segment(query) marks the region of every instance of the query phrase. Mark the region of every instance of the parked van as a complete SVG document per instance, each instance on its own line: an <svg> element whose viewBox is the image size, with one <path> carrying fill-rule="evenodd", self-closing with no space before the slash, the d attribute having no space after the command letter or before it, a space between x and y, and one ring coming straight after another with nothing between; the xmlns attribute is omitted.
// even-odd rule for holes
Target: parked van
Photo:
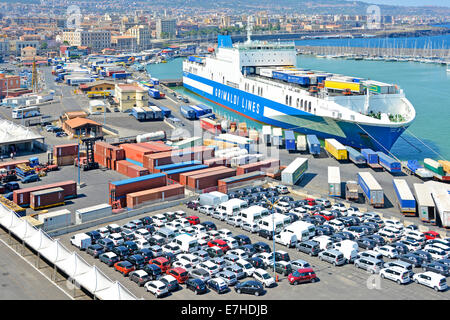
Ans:
<svg viewBox="0 0 450 320"><path fill-rule="evenodd" d="M339 266L345 264L346 259L345 259L343 254L340 252L336 250L330 249L331 250L322 251L319 255L319 260L322 260L330 263L334 265L335 266Z"/></svg>
<svg viewBox="0 0 450 320"><path fill-rule="evenodd" d="M282 232L279 234L275 235L275 242L287 246L288 248L291 247L296 247L297 243L297 239L296 235L290 232Z"/></svg>
<svg viewBox="0 0 450 320"><path fill-rule="evenodd" d="M258 225L260 229L260 230L264 230L270 232L272 232L275 228L275 233L279 233L283 230L284 224L283 220L278 219L274 218L268 216L258 221Z"/></svg>
<svg viewBox="0 0 450 320"><path fill-rule="evenodd" d="M297 221L285 227L283 231L291 232L297 236L298 241L305 241L310 239L315 236L316 230L315 226L313 224L302 221Z"/></svg>
<svg viewBox="0 0 450 320"><path fill-rule="evenodd" d="M247 208L242 210L239 214L240 218L241 217L242 221L249 223L253 223L258 221L265 217L269 216L270 214L267 208L265 208L261 206L251 206Z"/></svg>
<svg viewBox="0 0 450 320"><path fill-rule="evenodd" d="M92 241L90 236L84 233L80 233L73 236L72 236L70 240L71 244L75 246L81 250L86 250L86 248L92 244Z"/></svg>
<svg viewBox="0 0 450 320"><path fill-rule="evenodd" d="M245 209L249 206L248 205L246 201L239 199L236 198L229 200L220 204L216 210L217 211L221 213L225 213L229 216L236 216L241 210Z"/></svg>
<svg viewBox="0 0 450 320"><path fill-rule="evenodd" d="M413 268L412 264L409 263L401 260L397 260L393 261L384 263L383 267L385 268L394 267L400 268L408 272L410 276L413 276L414 272L413 273Z"/></svg>
<svg viewBox="0 0 450 320"><path fill-rule="evenodd" d="M436 273L435 272L427 271L427 272L415 274L412 279L418 284L426 285L427 286L432 288L436 291L445 291L447 288L446 277Z"/></svg>
<svg viewBox="0 0 450 320"><path fill-rule="evenodd" d="M331 241L329 236L323 235L319 236L317 236L312 239L314 241L318 242L320 250L326 250L332 248L333 244L333 241Z"/></svg>
<svg viewBox="0 0 450 320"><path fill-rule="evenodd" d="M337 250L343 254L345 258L347 263L353 263L356 258L357 260L358 250L358 244L354 241L348 240L344 240L337 243L333 244L333 249Z"/></svg>
<svg viewBox="0 0 450 320"><path fill-rule="evenodd" d="M186 234L182 234L178 236L172 241L172 242L180 246L181 250L186 253L189 253L194 252L198 250L198 240L193 237Z"/></svg>

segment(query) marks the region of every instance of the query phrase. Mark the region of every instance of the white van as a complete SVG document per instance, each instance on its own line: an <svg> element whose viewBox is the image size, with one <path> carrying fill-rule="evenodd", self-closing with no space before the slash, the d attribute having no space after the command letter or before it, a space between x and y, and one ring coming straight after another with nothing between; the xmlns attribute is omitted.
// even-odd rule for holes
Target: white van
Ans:
<svg viewBox="0 0 450 320"><path fill-rule="evenodd" d="M268 209L261 206L251 206L247 208L242 210L239 214L239 215L244 222L250 223L254 223L260 220L265 217L270 215Z"/></svg>
<svg viewBox="0 0 450 320"><path fill-rule="evenodd" d="M189 235L185 234L181 234L176 237L175 238L172 242L173 243L179 245L182 251L186 253L189 253L194 252L198 250L198 240L193 237Z"/></svg>
<svg viewBox="0 0 450 320"><path fill-rule="evenodd" d="M288 247L296 247L297 242L297 238L296 235L290 232L282 232L279 234L275 235L275 242Z"/></svg>
<svg viewBox="0 0 450 320"><path fill-rule="evenodd" d="M319 236L317 236L311 239L314 241L318 242L319 244L320 250L326 250L331 249L333 245L333 241L331 241L329 236L323 235Z"/></svg>
<svg viewBox="0 0 450 320"><path fill-rule="evenodd" d="M334 243L333 246L334 249L337 250L343 254L345 259L346 259L347 263L353 263L356 258L357 260L358 254L358 244L354 241L348 240L344 240L337 243Z"/></svg>
<svg viewBox="0 0 450 320"><path fill-rule="evenodd" d="M414 274L412 279L418 284L426 285L427 286L432 288L436 291L445 291L447 288L446 277L442 275L438 274L434 272L426 271L428 272Z"/></svg>
<svg viewBox="0 0 450 320"><path fill-rule="evenodd" d="M258 225L260 229L261 230L265 230L271 232L275 229L275 234L280 233L283 229L284 228L284 224L283 220L277 219L275 218L277 217L272 218L272 216L268 216L258 221Z"/></svg>
<svg viewBox="0 0 450 320"><path fill-rule="evenodd" d="M85 250L86 248L92 244L90 236L84 233L80 233L73 236L72 236L70 240L71 244L75 246L81 250Z"/></svg>
<svg viewBox="0 0 450 320"><path fill-rule="evenodd" d="M313 224L302 221L297 221L285 227L283 231L291 232L297 236L298 241L305 241L310 239L315 236L316 230L315 226Z"/></svg>
<svg viewBox="0 0 450 320"><path fill-rule="evenodd" d="M245 209L249 206L248 205L246 201L239 199L236 198L229 200L220 204L216 210L217 211L221 213L226 213L226 215L231 216L236 216L241 210Z"/></svg>

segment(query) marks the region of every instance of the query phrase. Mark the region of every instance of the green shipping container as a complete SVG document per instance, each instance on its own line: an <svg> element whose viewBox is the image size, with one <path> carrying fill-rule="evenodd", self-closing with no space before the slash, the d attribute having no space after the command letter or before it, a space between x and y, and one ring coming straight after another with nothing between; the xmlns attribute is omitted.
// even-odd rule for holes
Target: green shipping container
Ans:
<svg viewBox="0 0 450 320"><path fill-rule="evenodd" d="M427 158L425 159L424 160L424 167L429 170L441 176L445 176L445 172L442 165L439 163L431 159Z"/></svg>

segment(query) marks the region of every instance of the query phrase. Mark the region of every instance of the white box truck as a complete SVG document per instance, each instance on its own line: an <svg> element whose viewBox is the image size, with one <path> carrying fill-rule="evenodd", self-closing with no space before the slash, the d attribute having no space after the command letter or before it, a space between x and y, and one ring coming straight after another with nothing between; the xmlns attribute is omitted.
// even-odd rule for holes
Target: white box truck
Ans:
<svg viewBox="0 0 450 320"><path fill-rule="evenodd" d="M332 166L328 166L328 192L330 196L337 197L341 197L341 187L340 168L338 167Z"/></svg>

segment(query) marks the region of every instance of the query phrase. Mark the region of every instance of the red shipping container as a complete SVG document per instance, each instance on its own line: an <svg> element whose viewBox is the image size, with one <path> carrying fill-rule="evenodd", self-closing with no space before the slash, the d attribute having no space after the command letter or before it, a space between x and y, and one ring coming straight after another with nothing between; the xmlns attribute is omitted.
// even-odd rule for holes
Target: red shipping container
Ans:
<svg viewBox="0 0 450 320"><path fill-rule="evenodd" d="M144 159L144 155L152 154L154 152L153 151L146 148L144 148L135 144L123 144L122 143L121 148L125 150L125 158L127 158L138 162L143 163Z"/></svg>
<svg viewBox="0 0 450 320"><path fill-rule="evenodd" d="M132 164L127 167L127 176L132 178L141 176L148 175L149 173L148 169L144 168L145 167L138 166L134 164Z"/></svg>
<svg viewBox="0 0 450 320"><path fill-rule="evenodd" d="M177 196L184 196L185 192L184 186L177 184L170 185L158 188L132 193L127 194L127 204L129 208L133 208L145 202L159 200L163 201L169 198L173 198Z"/></svg>
<svg viewBox="0 0 450 320"><path fill-rule="evenodd" d="M116 166L117 172L118 172L126 176L128 176L128 168L130 165L134 165L130 162L125 160L119 160L121 161L117 161Z"/></svg>
<svg viewBox="0 0 450 320"><path fill-rule="evenodd" d="M77 196L77 186L76 181L70 180L68 181L58 182L56 183L26 188L13 191L13 202L21 206L28 206L30 203L30 196L31 192L59 187L64 188L64 195L65 199L75 197Z"/></svg>
<svg viewBox="0 0 450 320"><path fill-rule="evenodd" d="M30 195L30 207L35 210L41 208L45 208L64 203L64 189L57 187L59 188L54 188L43 190L32 192Z"/></svg>
<svg viewBox="0 0 450 320"><path fill-rule="evenodd" d="M222 166L218 166L216 167L208 168L200 170L190 171L191 172L181 173L179 176L179 180L180 184L185 185L189 184L188 183L188 178L195 175L198 175L206 173L214 172L214 171L226 169L226 167Z"/></svg>
<svg viewBox="0 0 450 320"><path fill-rule="evenodd" d="M128 183L124 183L120 181L116 182L109 183L109 203L111 204L114 195L114 200L120 200L122 207L126 207L126 194L160 187L167 185L167 180L165 175L159 175L156 177L143 180L133 181L135 179L127 179L132 180Z"/></svg>
<svg viewBox="0 0 450 320"><path fill-rule="evenodd" d="M217 191L224 193L228 193L228 189L231 185L241 183L247 181L258 179L262 179L266 177L265 173L261 171L260 170L260 174L256 174L249 177L244 177L243 179L237 180L231 183L226 183L225 179L222 179L218 180L218 189Z"/></svg>
<svg viewBox="0 0 450 320"><path fill-rule="evenodd" d="M202 190L208 188L214 187L218 185L218 180L225 178L231 177L236 175L236 169L227 168L226 169L220 170L213 172L206 173L199 175L190 176L188 179L188 186L193 189L198 190Z"/></svg>
<svg viewBox="0 0 450 320"><path fill-rule="evenodd" d="M237 175L241 175L247 173L255 171L266 171L275 172L279 171L280 164L280 160L278 159L269 159L261 161L252 163L240 166L237 167Z"/></svg>
<svg viewBox="0 0 450 320"><path fill-rule="evenodd" d="M187 161L196 160L202 161L206 159L210 159L214 157L214 148L210 147L200 146L195 147L182 149L180 150L174 150L171 152L162 152L144 156L143 166L147 168L153 173L154 167L167 164L183 162Z"/></svg>
<svg viewBox="0 0 450 320"><path fill-rule="evenodd" d="M211 158L213 159L208 159L203 161L204 164L210 166L208 167L223 166L227 165L227 158Z"/></svg>
<svg viewBox="0 0 450 320"><path fill-rule="evenodd" d="M137 143L136 145L146 148L154 152L154 153L161 152L168 152L173 150L173 148L167 145L165 145L162 141L160 142L149 142Z"/></svg>
<svg viewBox="0 0 450 320"><path fill-rule="evenodd" d="M0 163L0 168L3 169L10 170L15 169L18 164L22 164L29 165L29 160L14 160L16 161L11 161L3 163Z"/></svg>
<svg viewBox="0 0 450 320"><path fill-rule="evenodd" d="M65 145L57 145L53 147L53 153L54 157L74 156L77 156L78 154L78 144L67 144Z"/></svg>

